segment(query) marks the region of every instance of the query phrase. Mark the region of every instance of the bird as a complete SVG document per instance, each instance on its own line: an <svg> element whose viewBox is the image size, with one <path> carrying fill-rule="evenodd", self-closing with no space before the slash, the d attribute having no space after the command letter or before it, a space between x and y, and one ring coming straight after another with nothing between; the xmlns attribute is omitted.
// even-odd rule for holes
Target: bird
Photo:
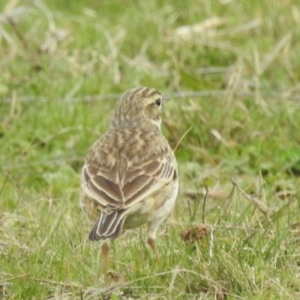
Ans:
<svg viewBox="0 0 300 300"><path fill-rule="evenodd" d="M147 87L136 87L125 92L118 101L109 126L104 134L92 144L87 153L81 173L81 183L80 204L82 209L95 224L89 235L89 240L94 241L104 240L102 247L102 253L107 261L109 248L105 240L115 240L126 231L148 224L148 238L147 242L157 258L156 245L156 237L159 226L167 219L174 207L178 193L179 186L177 162L174 154L161 130L161 116L162 108L169 99L163 96L156 89Z"/></svg>

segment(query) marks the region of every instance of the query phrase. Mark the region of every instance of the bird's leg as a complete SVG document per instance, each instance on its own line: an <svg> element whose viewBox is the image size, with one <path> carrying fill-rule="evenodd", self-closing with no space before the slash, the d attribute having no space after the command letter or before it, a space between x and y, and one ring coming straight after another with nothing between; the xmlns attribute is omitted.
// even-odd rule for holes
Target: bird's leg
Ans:
<svg viewBox="0 0 300 300"><path fill-rule="evenodd" d="M149 237L147 242L153 251L155 253L156 253L155 240L151 238L150 239Z"/></svg>
<svg viewBox="0 0 300 300"><path fill-rule="evenodd" d="M151 248L154 253L155 257L157 261L160 261L160 259L157 253L155 243L155 239L149 237L147 242Z"/></svg>
<svg viewBox="0 0 300 300"><path fill-rule="evenodd" d="M102 244L101 251L102 249L103 261L104 259L103 263L104 271L105 277L107 272L108 266L108 259L109 247L106 241Z"/></svg>
<svg viewBox="0 0 300 300"><path fill-rule="evenodd" d="M148 224L148 240L147 242L151 248L154 253L157 262L161 261L160 260L160 258L156 250L156 246L155 244L156 238L156 234L159 227L162 222L164 221L165 217L164 217L157 220L157 219L152 222Z"/></svg>

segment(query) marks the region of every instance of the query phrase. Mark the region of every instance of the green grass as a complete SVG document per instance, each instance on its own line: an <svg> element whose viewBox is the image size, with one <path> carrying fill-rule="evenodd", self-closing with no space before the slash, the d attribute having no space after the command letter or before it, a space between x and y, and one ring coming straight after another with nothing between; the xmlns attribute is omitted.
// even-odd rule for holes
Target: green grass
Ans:
<svg viewBox="0 0 300 300"><path fill-rule="evenodd" d="M128 1L12 1L0 2L0 270L0 298L9 299L274 299L296 299L300 297L299 256L300 117L300 11L297 1ZM163 129L173 149L181 140L176 151L180 174L180 192L174 214L161 229L157 242L161 261L157 263L146 243L144 229L132 231L111 244L110 267L115 277L104 278L100 244L87 242L87 236L92 225L79 208L79 176L85 154L92 142L105 131L117 99L114 95L138 85L152 86L173 98L165 107ZM202 31L179 36L177 28L202 22ZM188 233L195 236L193 241L184 241ZM208 233L197 237L199 228Z"/></svg>

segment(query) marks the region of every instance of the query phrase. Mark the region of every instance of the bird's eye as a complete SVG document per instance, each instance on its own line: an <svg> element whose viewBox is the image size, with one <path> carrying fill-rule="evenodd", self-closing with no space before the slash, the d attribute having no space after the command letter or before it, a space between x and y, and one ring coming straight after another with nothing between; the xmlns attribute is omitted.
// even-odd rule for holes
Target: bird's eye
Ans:
<svg viewBox="0 0 300 300"><path fill-rule="evenodd" d="M155 104L160 107L161 105L161 99L157 99L156 101L155 99Z"/></svg>

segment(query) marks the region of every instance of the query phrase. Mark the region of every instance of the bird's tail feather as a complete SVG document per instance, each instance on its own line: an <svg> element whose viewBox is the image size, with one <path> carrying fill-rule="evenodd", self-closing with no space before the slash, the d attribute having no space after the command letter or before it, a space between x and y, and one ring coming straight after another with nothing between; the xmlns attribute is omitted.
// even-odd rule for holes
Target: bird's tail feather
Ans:
<svg viewBox="0 0 300 300"><path fill-rule="evenodd" d="M89 235L89 239L93 241L104 239L114 239L121 235L122 233L123 226L126 218L126 210L124 209L122 210L114 211L110 213L106 213L102 212L94 227L90 233Z"/></svg>

